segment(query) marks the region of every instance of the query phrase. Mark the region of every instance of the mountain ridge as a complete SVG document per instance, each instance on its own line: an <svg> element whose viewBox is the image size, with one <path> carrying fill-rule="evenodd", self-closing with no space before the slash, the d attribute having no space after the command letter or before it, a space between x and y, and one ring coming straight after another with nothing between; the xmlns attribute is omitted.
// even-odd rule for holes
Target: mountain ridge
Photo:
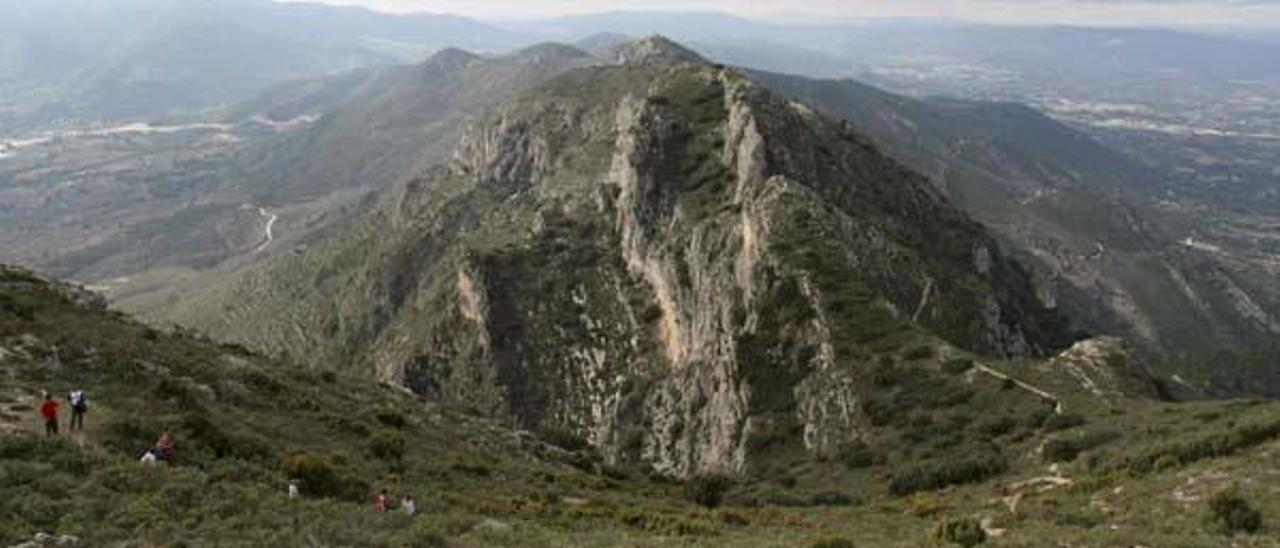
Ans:
<svg viewBox="0 0 1280 548"><path fill-rule="evenodd" d="M189 319L216 334L322 363L351 362L427 397L471 405L532 430L563 429L584 436L612 462L645 462L666 473L741 472L752 467L755 439L791 439L791 425L804 431L808 452L825 453L868 433L866 370L880 359L886 368L928 369L966 349L1002 356L1034 356L1064 348L1073 340L1064 321L1038 303L1027 277L977 224L945 204L927 180L881 155L868 140L727 70L659 52L624 64L575 68L548 80L488 113L462 135L451 160L404 185L346 234L264 265L211 301L222 303L221 323L199 323L199 307Z"/></svg>

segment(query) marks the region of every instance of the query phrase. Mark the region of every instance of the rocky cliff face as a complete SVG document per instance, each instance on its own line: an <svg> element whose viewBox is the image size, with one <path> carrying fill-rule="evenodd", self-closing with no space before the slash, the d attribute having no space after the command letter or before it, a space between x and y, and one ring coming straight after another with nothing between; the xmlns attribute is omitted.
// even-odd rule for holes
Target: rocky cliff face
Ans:
<svg viewBox="0 0 1280 548"><path fill-rule="evenodd" d="M829 454L852 442L872 442L879 435L868 410L886 390L875 381L890 374L936 375L943 358L967 351L1002 356L1031 356L1069 344L1060 319L1040 306L1023 271L1006 259L981 227L942 202L925 179L889 160L851 129L765 91L733 71L704 65L653 39L628 48L639 53L620 65L574 70L494 111L463 136L450 164L405 187L359 227L311 251L270 264L234 290L223 302L246 303L275 320L250 322L290 326L268 333L241 323L222 326L222 334L322 359L352 359L428 398L467 404L530 429L581 436L614 462L643 462L666 474L748 473L762 454L800 446L806 454Z"/></svg>

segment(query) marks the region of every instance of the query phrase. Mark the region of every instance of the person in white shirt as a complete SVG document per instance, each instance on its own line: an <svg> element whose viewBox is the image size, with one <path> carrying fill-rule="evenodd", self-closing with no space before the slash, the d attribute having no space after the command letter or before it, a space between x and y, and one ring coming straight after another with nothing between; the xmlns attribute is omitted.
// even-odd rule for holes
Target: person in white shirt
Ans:
<svg viewBox="0 0 1280 548"><path fill-rule="evenodd" d="M82 390L75 390L70 393L68 398L72 411L70 427L72 431L84 429L84 416L87 411L87 394Z"/></svg>
<svg viewBox="0 0 1280 548"><path fill-rule="evenodd" d="M414 498L410 495L405 495L402 500L401 507L406 514L410 515L414 515L416 512L416 502Z"/></svg>

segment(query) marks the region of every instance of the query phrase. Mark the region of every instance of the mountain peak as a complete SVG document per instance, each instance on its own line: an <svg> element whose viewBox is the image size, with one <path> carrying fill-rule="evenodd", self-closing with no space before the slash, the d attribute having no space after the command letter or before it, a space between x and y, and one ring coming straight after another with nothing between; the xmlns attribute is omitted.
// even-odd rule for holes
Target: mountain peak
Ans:
<svg viewBox="0 0 1280 548"><path fill-rule="evenodd" d="M553 42L543 42L519 50L510 55L513 58L539 60L551 58L558 59L580 59L593 56L588 52L573 46L561 43Z"/></svg>
<svg viewBox="0 0 1280 548"><path fill-rule="evenodd" d="M438 51L421 64L424 66L432 66L446 68L452 68L463 67L484 59L480 56L468 51L452 47L448 47Z"/></svg>
<svg viewBox="0 0 1280 548"><path fill-rule="evenodd" d="M684 63L707 64L707 60L697 53L662 35L652 35L622 45L613 50L613 58L620 64Z"/></svg>

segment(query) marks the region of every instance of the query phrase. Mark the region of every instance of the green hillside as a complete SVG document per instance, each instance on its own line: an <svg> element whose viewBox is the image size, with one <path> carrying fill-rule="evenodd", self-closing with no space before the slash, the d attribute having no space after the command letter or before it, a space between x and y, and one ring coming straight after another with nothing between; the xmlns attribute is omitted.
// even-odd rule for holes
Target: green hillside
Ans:
<svg viewBox="0 0 1280 548"><path fill-rule="evenodd" d="M1275 546L1276 536L1280 406L1255 402L1163 403L1137 394L1147 386L1116 352L1102 364L1094 359L1107 343L1082 346L1051 362L984 365L958 361L945 369L970 395L887 419L904 422L902 437L849 447L827 458L737 476L728 481L670 481L639 468L605 466L600 456L568 436L514 431L451 406L428 405L397 388L267 358L181 332L161 333L102 307L94 296L17 269L0 269L0 522L0 544L16 544L40 532L76 536L86 545L600 546L939 546L938 529L981 523L992 546L1043 546L1046 538L1076 546ZM43 439L34 405L42 389L61 394L77 388L88 390L91 402L85 432ZM1210 498L1232 488L1261 517L1261 530L1226 537L1212 517ZM422 511L416 517L372 512L372 495L382 486L416 495ZM174 432L177 459L173 467L146 468L136 458L166 426ZM909 395L923 385L916 377L879 380L886 394ZM1027 388L995 376L1001 370L1060 402L1061 412ZM301 498L285 496L290 479L301 480Z"/></svg>

